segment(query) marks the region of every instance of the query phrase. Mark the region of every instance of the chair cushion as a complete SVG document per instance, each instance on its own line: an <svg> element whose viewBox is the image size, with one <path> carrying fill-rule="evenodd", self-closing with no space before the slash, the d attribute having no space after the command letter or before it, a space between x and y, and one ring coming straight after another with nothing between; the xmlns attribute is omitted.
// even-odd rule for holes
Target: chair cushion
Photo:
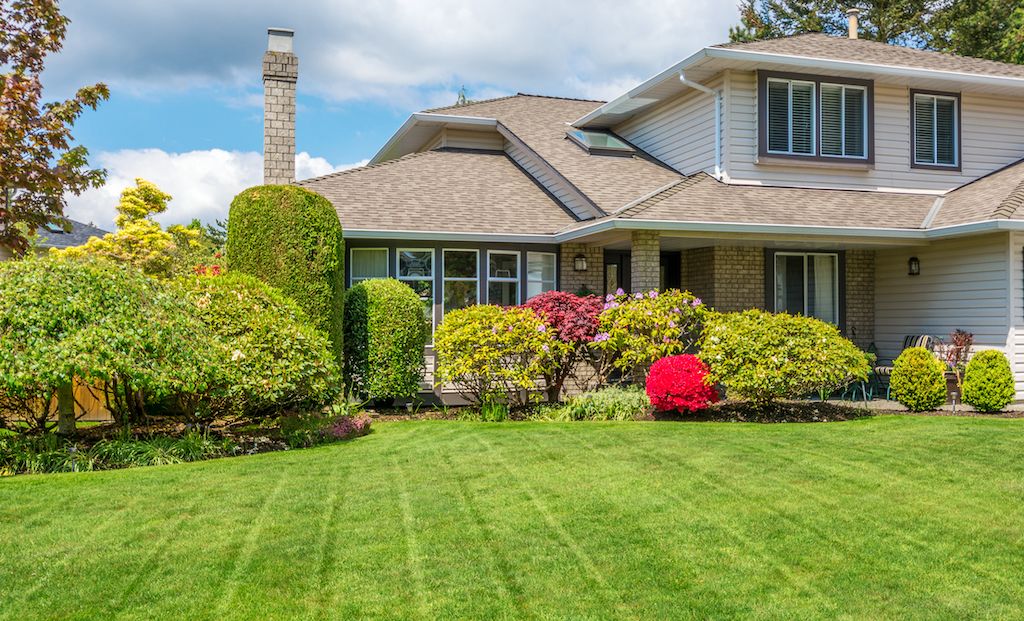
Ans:
<svg viewBox="0 0 1024 621"><path fill-rule="evenodd" d="M891 376L893 370L893 366L875 366L874 369L875 374L881 376Z"/></svg>

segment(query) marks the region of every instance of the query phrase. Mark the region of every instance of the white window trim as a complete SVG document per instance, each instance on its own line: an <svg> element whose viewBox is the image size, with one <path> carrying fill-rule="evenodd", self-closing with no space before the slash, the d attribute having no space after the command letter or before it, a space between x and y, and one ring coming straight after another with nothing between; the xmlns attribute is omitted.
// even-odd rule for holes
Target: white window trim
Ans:
<svg viewBox="0 0 1024 621"><path fill-rule="evenodd" d="M912 137L912 155L914 164L924 166L944 167L954 169L960 166L959 139L960 109L958 96L923 93L914 93L911 104L915 130ZM917 159L916 130L918 122L917 115L917 98L931 98L933 119L932 124L932 148L933 162L924 162ZM953 125L952 130L954 163L939 163L938 158L938 139L937 104L939 100L947 100L953 102Z"/></svg>
<svg viewBox="0 0 1024 621"><path fill-rule="evenodd" d="M540 283L542 288L545 282L550 282L552 286L552 290L558 290L558 253L533 251L527 251L527 270L525 282L526 282L526 291L529 292L529 283ZM529 263L530 255L538 255L551 257L554 265L554 275L552 280L548 281L542 280L544 279L536 280L530 279L529 270Z"/></svg>
<svg viewBox="0 0 1024 621"><path fill-rule="evenodd" d="M774 300L773 307L775 312L781 312L779 308L778 283L778 265L777 256L795 256L802 257L804 274L803 283L803 306L802 315L807 317L808 299L808 256L830 256L834 258L834 279L835 287L833 304L836 311L835 325L840 325L841 317L841 310L839 306L840 290L839 271L839 254L827 252L775 252L773 258L774 290L773 294Z"/></svg>
<svg viewBox="0 0 1024 621"><path fill-rule="evenodd" d="M401 276L400 263L402 252L429 252L431 255L431 274L429 278L431 282L431 290L432 294L430 318L431 326L431 336L436 328L436 315L435 308L437 304L437 293L436 289L437 269L437 260L435 248L422 248L400 247L396 248L395 259L395 278L400 281L404 282L425 280L427 278L421 277L417 277Z"/></svg>
<svg viewBox="0 0 1024 621"><path fill-rule="evenodd" d="M477 286L476 304L480 304L481 297L480 274L480 250L476 248L443 248L441 252L441 271L442 285L440 303L442 316L446 315L445 306L445 289L448 281L457 282L475 282ZM473 252L476 256L476 269L474 278L460 277L447 277L445 274L445 257L447 252Z"/></svg>
<svg viewBox="0 0 1024 621"><path fill-rule="evenodd" d="M351 267L355 265L353 258L356 251L383 251L388 254L389 249L385 247L355 247L350 248L349 263L350 267L349 282L349 288L358 282L375 278L380 278L380 276L357 276L351 271ZM390 261L389 256L385 262L386 267L389 271L389 273L383 277L386 278L390 277Z"/></svg>
<svg viewBox="0 0 1024 621"><path fill-rule="evenodd" d="M775 150L771 149L770 133L771 129L770 120L771 116L770 103L766 101L765 112L765 121L767 125L765 135L767 141L766 152L772 155L786 155L810 157L816 156L818 151L817 146L817 109L819 105L818 99L819 93L816 82L812 81L769 77L766 82L765 95L767 98L771 82L777 82L786 84L788 89L788 107L787 122L788 150ZM793 147L793 84L806 84L811 86L811 152L794 152Z"/></svg>
<svg viewBox="0 0 1024 621"><path fill-rule="evenodd" d="M841 155L826 154L822 150L818 155L822 157L841 159L867 159L868 145L868 95L867 88L863 86L834 82L822 82L821 86L833 86L841 88L840 117ZM846 154L845 100L847 89L855 89L864 92L862 115L863 113L862 143L864 147L864 154L857 156ZM823 89L819 89L818 98L815 105L821 109L821 93ZM818 118L818 136L822 135L822 119Z"/></svg>
<svg viewBox="0 0 1024 621"><path fill-rule="evenodd" d="M511 282L516 283L516 300L515 305L522 304L522 257L520 251L497 250L487 250L486 280L488 289L487 294L487 303L491 304L489 293L489 286L491 282L502 282L506 283ZM504 255L515 255L517 268L515 278L492 277L490 273L490 259L493 254Z"/></svg>

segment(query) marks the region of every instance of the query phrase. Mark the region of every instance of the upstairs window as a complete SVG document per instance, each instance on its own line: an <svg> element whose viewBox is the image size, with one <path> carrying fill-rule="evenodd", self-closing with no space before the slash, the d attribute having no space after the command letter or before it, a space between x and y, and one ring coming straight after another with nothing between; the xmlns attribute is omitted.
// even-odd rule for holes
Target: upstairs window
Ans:
<svg viewBox="0 0 1024 621"><path fill-rule="evenodd" d="M934 168L959 169L959 98L955 93L912 92L913 139L912 162L915 167Z"/></svg>
<svg viewBox="0 0 1024 621"><path fill-rule="evenodd" d="M859 160L869 163L873 160L871 134L873 107L872 103L873 89L871 81L841 79L759 71L759 155L822 160Z"/></svg>
<svg viewBox="0 0 1024 621"><path fill-rule="evenodd" d="M775 154L790 154L813 155L815 151L814 139L815 95L815 83L792 80L770 79L767 87L768 105L768 152Z"/></svg>

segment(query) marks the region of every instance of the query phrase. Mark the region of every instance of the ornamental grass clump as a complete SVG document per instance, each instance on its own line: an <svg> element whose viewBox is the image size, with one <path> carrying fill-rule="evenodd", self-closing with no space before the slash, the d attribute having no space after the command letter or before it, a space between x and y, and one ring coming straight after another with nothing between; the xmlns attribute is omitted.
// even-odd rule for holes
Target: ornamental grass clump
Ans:
<svg viewBox="0 0 1024 621"><path fill-rule="evenodd" d="M718 393L711 381L709 367L699 358L691 353L674 356L668 356L657 361L652 365L646 381L646 393L652 405L659 411L674 411L682 413L693 413L704 409L718 400Z"/></svg>
<svg viewBox="0 0 1024 621"><path fill-rule="evenodd" d="M947 393L947 383L945 377L946 365L931 352L921 346L905 349L894 362L893 369L890 379L892 396L909 410L913 412L918 412L934 410L945 402Z"/></svg>
<svg viewBox="0 0 1024 621"><path fill-rule="evenodd" d="M556 338L553 330L531 310L517 307L506 308L488 305L477 305L449 312L434 336L435 366L435 381L437 385L451 384L466 399L478 407L493 403L507 403L512 407L522 406L534 398L539 387L538 379L552 372L557 360L566 355L569 345Z"/></svg>
<svg viewBox="0 0 1024 621"><path fill-rule="evenodd" d="M1015 393L1014 380L1008 359L1003 352L996 350L987 350L977 353L967 364L963 382L963 401L981 412L998 412L1014 401Z"/></svg>
<svg viewBox="0 0 1024 621"><path fill-rule="evenodd" d="M758 310L717 314L708 320L700 342L700 356L710 367L712 380L721 383L726 389L727 396L749 400L757 409L765 410L778 400L800 398L814 394L829 393L854 381L865 381L870 370L867 356L851 342L842 336L836 326L813 318Z"/></svg>
<svg viewBox="0 0 1024 621"><path fill-rule="evenodd" d="M615 294L609 294L599 317L600 331L594 338L594 346L605 355L607 365L636 380L644 380L651 364L664 357L684 353L693 348L700 334L702 326L710 311L700 299L687 292L672 289L661 293L655 290L628 294L619 289Z"/></svg>
<svg viewBox="0 0 1024 621"><path fill-rule="evenodd" d="M598 333L599 325L598 318L602 310L601 300L596 295L581 296L559 291L549 291L530 298L523 306L531 310L544 321L558 339L567 346L553 357L549 372L545 374L549 403L558 403L565 382L573 373L578 364L588 357L588 347Z"/></svg>
<svg viewBox="0 0 1024 621"><path fill-rule="evenodd" d="M429 338L430 327L424 315L423 305L418 295L406 284L394 279L370 279L352 286L346 293L344 331L345 356L344 373L347 390L369 399L384 400L414 396L418 393L424 372L424 348Z"/></svg>

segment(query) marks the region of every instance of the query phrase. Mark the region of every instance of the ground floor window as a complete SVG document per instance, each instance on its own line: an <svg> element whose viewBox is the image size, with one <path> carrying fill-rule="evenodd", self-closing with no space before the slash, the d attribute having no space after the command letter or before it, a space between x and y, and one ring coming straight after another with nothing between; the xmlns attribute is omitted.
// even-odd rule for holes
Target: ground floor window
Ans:
<svg viewBox="0 0 1024 621"><path fill-rule="evenodd" d="M433 290L434 268L434 249L405 249L399 248L397 252L397 279L407 284L416 292L423 304L426 318L433 324L433 307L434 299Z"/></svg>
<svg viewBox="0 0 1024 621"><path fill-rule="evenodd" d="M516 251L488 251L488 303L503 306L513 306L519 304L519 267L520 253Z"/></svg>
<svg viewBox="0 0 1024 621"><path fill-rule="evenodd" d="M809 253L777 252L774 256L774 311L813 317L839 325L839 256L834 253Z"/></svg>
<svg viewBox="0 0 1024 621"><path fill-rule="evenodd" d="M388 248L353 248L350 252L350 286L364 280L376 278L388 278Z"/></svg>
<svg viewBox="0 0 1024 621"><path fill-rule="evenodd" d="M465 249L451 250L445 249L442 256L443 268L443 313L473 305L479 303L479 273L478 269L479 251L474 249Z"/></svg>
<svg viewBox="0 0 1024 621"><path fill-rule="evenodd" d="M527 252L527 299L556 288L556 253Z"/></svg>

